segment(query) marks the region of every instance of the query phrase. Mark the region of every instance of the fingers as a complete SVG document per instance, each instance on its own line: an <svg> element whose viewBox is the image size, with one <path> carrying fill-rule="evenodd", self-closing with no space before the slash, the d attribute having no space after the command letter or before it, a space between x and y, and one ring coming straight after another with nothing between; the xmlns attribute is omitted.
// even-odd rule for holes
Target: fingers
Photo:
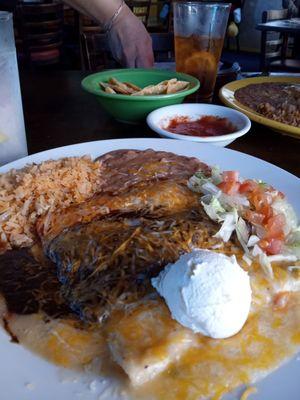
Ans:
<svg viewBox="0 0 300 400"><path fill-rule="evenodd" d="M152 47L152 43L146 47L146 43L141 41L141 42L134 43L130 46L124 46L123 51L122 64L127 67L132 68L136 67L137 68L152 68L154 64L154 57Z"/></svg>
<svg viewBox="0 0 300 400"><path fill-rule="evenodd" d="M136 66L136 59L132 57L127 60L123 60L125 61L122 63L125 67L130 68L135 68Z"/></svg>
<svg viewBox="0 0 300 400"><path fill-rule="evenodd" d="M152 68L154 65L154 57L152 45L152 40L150 36L149 36L143 45L143 47L141 47L141 45L138 46L136 60L136 67L139 68Z"/></svg>
<svg viewBox="0 0 300 400"><path fill-rule="evenodd" d="M153 68L154 64L154 58L152 50L149 54L145 55L146 54L140 55L138 54L137 58L136 59L135 67L140 68Z"/></svg>
<svg viewBox="0 0 300 400"><path fill-rule="evenodd" d="M109 42L112 53L115 58L120 61L122 65L130 68L139 67L149 68L153 67L154 61L152 46L152 40L150 36L141 21L131 13L131 11L126 12L126 8L112 28L109 34Z"/></svg>

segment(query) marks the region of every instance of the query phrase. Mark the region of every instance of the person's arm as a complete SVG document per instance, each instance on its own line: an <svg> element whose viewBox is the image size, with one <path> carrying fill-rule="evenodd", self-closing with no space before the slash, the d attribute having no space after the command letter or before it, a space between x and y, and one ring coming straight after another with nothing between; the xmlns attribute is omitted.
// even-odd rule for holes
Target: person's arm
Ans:
<svg viewBox="0 0 300 400"><path fill-rule="evenodd" d="M289 17L294 17L298 16L298 7L296 5L294 0L283 0L282 4L284 9L288 9L288 13Z"/></svg>
<svg viewBox="0 0 300 400"><path fill-rule="evenodd" d="M65 2L75 8L80 12L89 16L96 20L104 29L110 27L107 34L111 50L114 57L123 65L129 67L152 67L154 62L151 38L143 24L130 10L126 4L121 5L123 1L119 0L65 0ZM114 19L115 14L120 8L120 11Z"/></svg>

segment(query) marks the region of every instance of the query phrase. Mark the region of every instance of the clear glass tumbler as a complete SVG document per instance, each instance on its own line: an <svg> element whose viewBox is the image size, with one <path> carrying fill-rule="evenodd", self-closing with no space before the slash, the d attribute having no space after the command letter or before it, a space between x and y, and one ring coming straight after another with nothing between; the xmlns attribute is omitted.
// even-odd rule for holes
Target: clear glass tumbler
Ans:
<svg viewBox="0 0 300 400"><path fill-rule="evenodd" d="M12 14L0 11L0 165L2 165L27 155L28 154L25 130L22 104L17 61L14 37Z"/></svg>
<svg viewBox="0 0 300 400"><path fill-rule="evenodd" d="M218 64L220 60L231 4L229 3L184 1L174 1L174 23L175 45L176 71L187 73L194 76L200 80L201 85L198 96L199 101L210 102L212 98L218 70Z"/></svg>

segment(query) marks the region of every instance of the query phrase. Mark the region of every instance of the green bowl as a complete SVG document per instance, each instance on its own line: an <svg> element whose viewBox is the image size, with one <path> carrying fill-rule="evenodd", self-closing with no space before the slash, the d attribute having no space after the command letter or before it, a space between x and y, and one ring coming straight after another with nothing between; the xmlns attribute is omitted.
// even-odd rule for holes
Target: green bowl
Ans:
<svg viewBox="0 0 300 400"><path fill-rule="evenodd" d="M143 120L152 111L158 108L170 105L182 103L185 97L193 93L199 89L200 83L197 79L187 74L155 69L116 69L92 74L83 79L82 84L83 89L95 95L103 108L115 118L123 122L132 123L136 123ZM98 82L107 82L111 76L121 81L131 82L143 88L144 87L152 84L156 84L164 80L168 80L174 78L190 82L190 88L173 94L144 96L135 96L116 94L109 94L103 91Z"/></svg>

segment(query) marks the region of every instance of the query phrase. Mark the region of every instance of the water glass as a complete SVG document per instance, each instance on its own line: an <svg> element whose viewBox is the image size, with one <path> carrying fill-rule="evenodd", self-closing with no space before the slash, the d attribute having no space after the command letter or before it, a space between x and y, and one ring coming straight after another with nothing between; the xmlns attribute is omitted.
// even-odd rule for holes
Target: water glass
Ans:
<svg viewBox="0 0 300 400"><path fill-rule="evenodd" d="M7 12L0 11L0 165L2 165L28 155L22 104L19 79L19 75L17 61L15 45L12 14Z"/></svg>

